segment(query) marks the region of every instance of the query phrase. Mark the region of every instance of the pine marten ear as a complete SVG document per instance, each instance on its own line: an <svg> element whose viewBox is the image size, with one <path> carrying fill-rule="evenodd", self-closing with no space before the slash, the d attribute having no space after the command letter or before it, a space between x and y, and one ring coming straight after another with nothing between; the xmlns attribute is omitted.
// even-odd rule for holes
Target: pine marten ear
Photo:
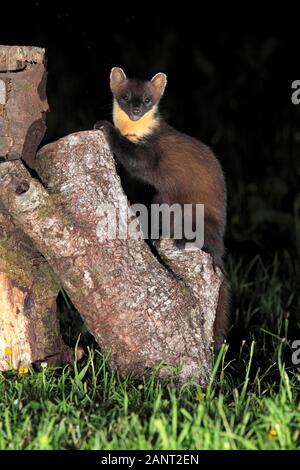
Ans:
<svg viewBox="0 0 300 470"><path fill-rule="evenodd" d="M162 73L157 73L151 80L151 82L155 89L159 97L162 97L164 93L167 82L167 78L166 74Z"/></svg>
<svg viewBox="0 0 300 470"><path fill-rule="evenodd" d="M112 93L116 93L119 87L127 78L122 68L117 67L113 67L111 70L110 77L110 86Z"/></svg>

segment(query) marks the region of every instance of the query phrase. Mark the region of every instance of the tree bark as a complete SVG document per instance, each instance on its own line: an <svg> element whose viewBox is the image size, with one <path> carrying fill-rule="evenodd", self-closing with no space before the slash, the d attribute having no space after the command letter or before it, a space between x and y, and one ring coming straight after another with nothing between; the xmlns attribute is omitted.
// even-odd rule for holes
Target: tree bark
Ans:
<svg viewBox="0 0 300 470"><path fill-rule="evenodd" d="M211 370L213 334L213 325L222 276L219 271L215 272L209 255L197 249L180 251L174 248L172 241L165 240L160 243L159 252L169 269L159 262L143 239L122 238L108 239L103 230L103 205L110 204L109 212L117 208L124 195L115 167L113 157L100 130L74 134L46 146L40 150L35 167L43 183L32 178L20 161L0 164L0 198L5 208L23 232L27 234L51 266L102 349L109 354L110 364L124 373L132 372L142 374L149 369L154 370L162 377L172 376L170 365L180 369L179 378L184 381L193 379L206 386ZM130 223L134 219L131 213L123 214L116 215L116 223ZM20 195L16 189L21 186L25 188Z"/></svg>

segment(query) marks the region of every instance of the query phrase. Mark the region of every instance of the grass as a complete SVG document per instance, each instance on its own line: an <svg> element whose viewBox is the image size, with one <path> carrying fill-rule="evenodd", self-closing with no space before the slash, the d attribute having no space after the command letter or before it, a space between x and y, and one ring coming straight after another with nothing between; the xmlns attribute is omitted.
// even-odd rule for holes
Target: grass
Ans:
<svg viewBox="0 0 300 470"><path fill-rule="evenodd" d="M141 379L136 377L120 378L118 374L109 369L106 359L97 348L88 347L84 363L70 365L62 369L30 370L28 374L20 375L13 371L0 375L0 449L226 449L300 449L300 370L291 361L292 350L291 345L299 330L299 265L286 254L277 255L269 264L263 263L259 256L248 262L229 259L228 268L233 294L233 328L228 341L216 359L212 379L206 391L196 386L185 386L180 389L163 386L153 377Z"/></svg>

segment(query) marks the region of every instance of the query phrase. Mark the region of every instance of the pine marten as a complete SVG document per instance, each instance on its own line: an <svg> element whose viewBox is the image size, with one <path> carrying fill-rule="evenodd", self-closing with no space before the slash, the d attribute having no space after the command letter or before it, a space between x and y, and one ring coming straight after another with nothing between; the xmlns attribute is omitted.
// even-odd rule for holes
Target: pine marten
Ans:
<svg viewBox="0 0 300 470"><path fill-rule="evenodd" d="M130 202L146 202L142 195L148 194L152 204L181 204L204 204L204 245L202 249L212 255L215 265L222 267L222 258L224 254L224 245L223 241L226 219L226 190L224 177L220 164L211 150L200 141L176 130L167 124L160 115L158 108L160 100L164 94L167 78L164 73L157 73L150 81L127 78L123 70L115 66L110 73L110 86L113 97L113 117L114 127L109 121L99 121L94 125L94 129L102 129L112 151L125 173L125 186L136 191ZM228 290L224 281L221 289L215 324L215 345L218 349L226 335L228 311ZM180 247L184 247L186 240L183 238L175 242ZM137 183L137 189L133 183Z"/></svg>

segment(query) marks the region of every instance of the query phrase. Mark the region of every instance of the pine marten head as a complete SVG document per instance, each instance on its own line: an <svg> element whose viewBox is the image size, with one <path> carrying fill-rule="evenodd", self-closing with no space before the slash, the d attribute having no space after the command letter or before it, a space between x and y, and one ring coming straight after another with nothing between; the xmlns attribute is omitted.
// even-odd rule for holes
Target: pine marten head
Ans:
<svg viewBox="0 0 300 470"><path fill-rule="evenodd" d="M159 118L157 110L158 104L164 93L167 80L165 73L157 73L150 81L127 78L124 72L121 68L115 67L111 70L110 79L110 87L114 98L113 109L113 118L114 124L124 136L133 141L136 141L150 135L159 122Z"/></svg>

